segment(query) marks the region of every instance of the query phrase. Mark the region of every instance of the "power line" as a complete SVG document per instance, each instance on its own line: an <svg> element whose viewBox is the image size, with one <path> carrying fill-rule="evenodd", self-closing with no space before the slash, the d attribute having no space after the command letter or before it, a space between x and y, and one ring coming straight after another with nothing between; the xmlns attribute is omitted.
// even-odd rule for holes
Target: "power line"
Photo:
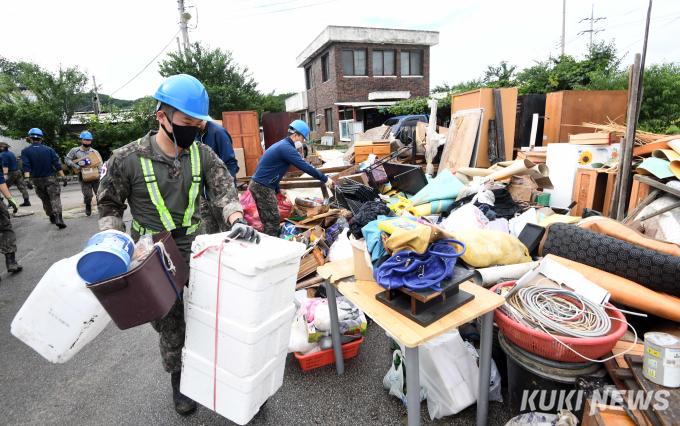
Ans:
<svg viewBox="0 0 680 426"><path fill-rule="evenodd" d="M207 20L205 21L215 21L229 19L237 19L245 17L259 16L264 15L282 12L293 10L310 7L329 3L339 1L337 0L331 0L329 1L321 2L297 7L268 12L247 15L243 15L226 18L221 18L217 19Z"/></svg>
<svg viewBox="0 0 680 426"><path fill-rule="evenodd" d="M290 0L282 2L263 5L257 6L238 9L226 10L214 11L210 13L226 13L238 11L249 10L261 8L271 7L277 5L284 4L301 1L302 0Z"/></svg>
<svg viewBox="0 0 680 426"><path fill-rule="evenodd" d="M680 19L680 17L678 17L676 18L667 24L661 27L650 33L655 33L665 27ZM622 51L634 45L643 40L644 40L644 37L640 39L620 50L622 50Z"/></svg>
<svg viewBox="0 0 680 426"><path fill-rule="evenodd" d="M108 96L112 96L111 97L117 92L123 88L131 82L147 69L147 67L157 59L167 48L175 39L179 33L181 31L177 31L170 40L170 41L147 65L137 74L130 80L122 86Z"/></svg>

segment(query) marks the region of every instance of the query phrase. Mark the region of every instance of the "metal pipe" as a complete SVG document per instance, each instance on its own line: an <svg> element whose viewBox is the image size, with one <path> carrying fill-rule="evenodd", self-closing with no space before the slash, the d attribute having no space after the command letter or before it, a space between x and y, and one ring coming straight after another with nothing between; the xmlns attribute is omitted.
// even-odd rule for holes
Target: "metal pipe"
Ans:
<svg viewBox="0 0 680 426"><path fill-rule="evenodd" d="M481 332L479 374L477 409L477 426L486 426L488 418L488 409L489 401L490 381L493 327L493 310L482 316Z"/></svg>
<svg viewBox="0 0 680 426"><path fill-rule="evenodd" d="M406 368L407 402L408 426L420 426L421 421L420 414L420 388L419 365L419 353L417 346L413 348L405 347Z"/></svg>
<svg viewBox="0 0 680 426"><path fill-rule="evenodd" d="M335 292L335 288L326 279L325 284L327 294L330 318L331 322L331 339L333 344L335 359L337 373L340 375L344 373L344 360L343 356L340 332L338 312Z"/></svg>

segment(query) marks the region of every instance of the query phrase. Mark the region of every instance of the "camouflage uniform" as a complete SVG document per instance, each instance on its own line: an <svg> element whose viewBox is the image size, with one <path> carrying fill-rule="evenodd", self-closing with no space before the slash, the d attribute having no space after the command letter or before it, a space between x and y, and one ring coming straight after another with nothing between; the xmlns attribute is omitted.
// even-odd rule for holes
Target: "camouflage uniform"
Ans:
<svg viewBox="0 0 680 426"><path fill-rule="evenodd" d="M263 232L269 236L278 237L279 233L280 216L278 208L278 204L276 194L274 190L253 180L250 181L249 189L256 204L260 219L263 225Z"/></svg>
<svg viewBox="0 0 680 426"><path fill-rule="evenodd" d="M201 197L200 200L200 207L203 229L206 234L213 234L230 231L231 227L224 218L220 209L214 206L211 201Z"/></svg>
<svg viewBox="0 0 680 426"><path fill-rule="evenodd" d="M8 172L5 178L8 189L13 185L15 185L22 195L23 199L29 199L29 194L27 190L26 183L22 174L20 170L15 170L17 171L12 171Z"/></svg>
<svg viewBox="0 0 680 426"><path fill-rule="evenodd" d="M191 227L181 228L187 207L190 203L190 191L192 179L192 171L190 149L184 149L178 156L180 163L178 167L174 165L174 158L162 152L156 141L156 132L154 131L137 141L115 150L103 169L98 195L99 223L100 230L115 229L125 232L125 227L122 218L128 202L133 218L133 228L130 233L135 242L144 230L156 232L166 229L149 193L141 163L142 158L152 160L155 182L176 227L173 237L185 261L189 263L192 243L198 232L187 232L200 222L200 209L195 205L191 219ZM199 192L195 195L197 204L200 192L205 189L215 208L221 208L224 218L242 210L232 177L218 156L208 146L197 144L201 166ZM184 344L185 323L182 302L178 300L165 318L152 323L153 328L160 333L160 348L164 369L170 373L179 372L181 368L181 350Z"/></svg>
<svg viewBox="0 0 680 426"><path fill-rule="evenodd" d="M99 186L99 180L85 181L81 177L80 183L81 189L84 199L84 204L91 204L93 195L97 193Z"/></svg>
<svg viewBox="0 0 680 426"><path fill-rule="evenodd" d="M36 193L42 202L45 213L49 216L62 213L62 207L60 197L60 188L56 176L41 177L33 177L32 179Z"/></svg>
<svg viewBox="0 0 680 426"><path fill-rule="evenodd" d="M16 237L12 229L10 218L10 214L7 208L4 203L0 203L0 253L4 254L16 252Z"/></svg>

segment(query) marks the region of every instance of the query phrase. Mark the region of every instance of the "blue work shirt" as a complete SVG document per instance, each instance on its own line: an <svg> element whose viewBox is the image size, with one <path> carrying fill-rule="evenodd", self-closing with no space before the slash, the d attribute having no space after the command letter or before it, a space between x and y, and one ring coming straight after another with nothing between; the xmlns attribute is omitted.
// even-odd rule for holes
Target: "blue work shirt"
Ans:
<svg viewBox="0 0 680 426"><path fill-rule="evenodd" d="M293 141L288 137L270 146L265 152L260 159L255 173L252 179L257 182L270 188L274 189L276 193L280 193L279 184L282 179L292 165L313 177L325 183L328 179L328 177L303 160L299 152L295 149Z"/></svg>
<svg viewBox="0 0 680 426"><path fill-rule="evenodd" d="M5 151L0 152L0 159L3 169L7 166L9 172L18 171L18 164L15 156L12 152L8 150L3 150Z"/></svg>
<svg viewBox="0 0 680 426"><path fill-rule="evenodd" d="M205 130L196 137L196 140L200 141L211 148L225 164L229 172L233 178L236 186L236 175L240 169L235 154L233 147L233 143L230 135L225 128L213 122L206 122ZM204 189L202 196L206 199L209 199Z"/></svg>
<svg viewBox="0 0 680 426"><path fill-rule="evenodd" d="M42 177L55 176L56 174L55 170L62 170L62 166L56 153L52 148L45 146L40 143L32 143L31 145L23 149L21 155L24 173L30 173L31 177Z"/></svg>

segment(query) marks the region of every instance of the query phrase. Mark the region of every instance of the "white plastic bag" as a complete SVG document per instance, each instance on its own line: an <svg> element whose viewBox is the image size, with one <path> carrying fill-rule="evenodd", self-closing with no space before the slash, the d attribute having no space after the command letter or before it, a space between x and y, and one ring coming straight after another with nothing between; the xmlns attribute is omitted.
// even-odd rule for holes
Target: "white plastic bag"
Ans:
<svg viewBox="0 0 680 426"><path fill-rule="evenodd" d="M452 212L442 223L440 227L448 232L452 232L468 230L487 229L489 221L479 208L477 208L474 204L469 203Z"/></svg>
<svg viewBox="0 0 680 426"><path fill-rule="evenodd" d="M479 370L476 363L470 355L456 328L425 343L419 347L420 366L420 381L427 398L428 411L432 420L457 413L476 402Z"/></svg>
<svg viewBox="0 0 680 426"><path fill-rule="evenodd" d="M329 262L334 262L343 260L349 258L353 258L353 251L348 236L349 228L345 228L342 232L336 241L334 242L330 248L328 258Z"/></svg>
<svg viewBox="0 0 680 426"><path fill-rule="evenodd" d="M490 380L489 401L503 402L501 391L501 377L494 360L491 360ZM469 353L473 358L477 366L479 362L479 353L470 342L465 342Z"/></svg>
<svg viewBox="0 0 680 426"><path fill-rule="evenodd" d="M318 342L308 343L308 332L302 319L302 317L298 317L293 321L288 348L288 353L295 352L299 352L305 355L314 351L314 349L318 349Z"/></svg>
<svg viewBox="0 0 680 426"><path fill-rule="evenodd" d="M389 394L398 397L407 407L407 399L405 394L406 390L405 383L405 373L404 368L406 361L401 351L397 349L393 354L393 360L390 369L383 379L383 386L389 390ZM422 402L425 398L425 392L421 382L420 392L420 401ZM422 372L421 374L421 381L422 383ZM398 363L397 367L394 366Z"/></svg>
<svg viewBox="0 0 680 426"><path fill-rule="evenodd" d="M557 414L558 415L536 412L527 413L516 417L510 420L505 426L576 426L578 423L578 419L569 410L563 409Z"/></svg>

